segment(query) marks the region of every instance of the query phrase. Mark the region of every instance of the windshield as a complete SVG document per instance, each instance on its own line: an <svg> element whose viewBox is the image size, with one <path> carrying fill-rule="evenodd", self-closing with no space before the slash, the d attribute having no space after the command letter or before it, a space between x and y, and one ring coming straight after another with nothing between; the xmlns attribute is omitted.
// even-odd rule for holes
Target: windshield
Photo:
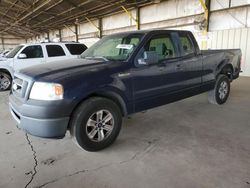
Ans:
<svg viewBox="0 0 250 188"><path fill-rule="evenodd" d="M117 35L113 35L105 37L96 43L84 52L82 53L81 58L90 59L101 59L105 61L111 60L120 61L124 61L128 59L133 51L137 46L141 40L143 36L143 34L119 34Z"/></svg>
<svg viewBox="0 0 250 188"><path fill-rule="evenodd" d="M7 54L9 55L6 55L6 58L14 58L14 57L19 51L23 46L24 45L20 45L16 47Z"/></svg>

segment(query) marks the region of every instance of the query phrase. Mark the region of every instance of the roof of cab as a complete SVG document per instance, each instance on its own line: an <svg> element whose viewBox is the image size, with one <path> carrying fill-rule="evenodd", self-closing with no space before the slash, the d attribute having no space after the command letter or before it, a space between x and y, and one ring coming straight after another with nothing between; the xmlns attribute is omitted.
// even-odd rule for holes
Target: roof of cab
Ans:
<svg viewBox="0 0 250 188"><path fill-rule="evenodd" d="M31 45L43 45L52 44L56 45L60 44L58 45L63 44L81 44L85 45L82 43L71 41L63 41L61 42L43 42L29 43L24 43L20 45L24 45L26 46Z"/></svg>
<svg viewBox="0 0 250 188"><path fill-rule="evenodd" d="M159 29L152 29L150 30L143 30L131 31L123 32L112 34L110 35L114 35L127 34L146 34L153 33L164 32L168 31L169 32L189 32L190 34L190 31L186 30L169 30L165 29L167 30Z"/></svg>

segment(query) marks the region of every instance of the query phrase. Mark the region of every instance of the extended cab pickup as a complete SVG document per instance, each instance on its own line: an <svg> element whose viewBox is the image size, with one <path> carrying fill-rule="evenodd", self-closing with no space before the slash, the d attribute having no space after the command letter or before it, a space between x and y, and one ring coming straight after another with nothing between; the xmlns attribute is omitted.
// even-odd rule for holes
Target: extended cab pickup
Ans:
<svg viewBox="0 0 250 188"><path fill-rule="evenodd" d="M28 133L36 136L50 138L62 138L68 129L74 140L83 148L89 151L96 151L104 148L113 143L120 131L123 116L142 111L179 100L208 91L210 103L221 104L226 103L230 90L230 83L239 76L241 59L241 49L223 50L213 50L201 51L192 33L188 31L162 30L153 31L140 31L123 33L106 36L83 53L80 59L68 60L56 63L36 66L22 70L15 75L9 100L10 110L19 127Z"/></svg>
<svg viewBox="0 0 250 188"><path fill-rule="evenodd" d="M83 44L72 42L63 42L57 43L51 42L49 43L31 43L18 45L3 58L0 59L0 91L4 91L10 89L13 76L14 76L14 72L18 71L21 69L36 65L48 63L56 61L61 60L76 58L88 48Z"/></svg>

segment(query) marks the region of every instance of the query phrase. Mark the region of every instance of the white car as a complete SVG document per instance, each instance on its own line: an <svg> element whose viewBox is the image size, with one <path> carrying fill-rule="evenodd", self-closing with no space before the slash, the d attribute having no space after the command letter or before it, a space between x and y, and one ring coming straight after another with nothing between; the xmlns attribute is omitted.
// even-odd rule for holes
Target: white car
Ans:
<svg viewBox="0 0 250 188"><path fill-rule="evenodd" d="M6 59L6 55L11 51L9 50L4 50L4 51L0 53L0 61L5 60Z"/></svg>
<svg viewBox="0 0 250 188"><path fill-rule="evenodd" d="M4 91L10 89L14 72L18 71L21 69L40 64L53 62L55 61L69 59L76 58L88 48L84 44L73 42L61 42L59 43L48 43L26 44L22 44L18 46L8 53L5 58L0 61L0 91Z"/></svg>

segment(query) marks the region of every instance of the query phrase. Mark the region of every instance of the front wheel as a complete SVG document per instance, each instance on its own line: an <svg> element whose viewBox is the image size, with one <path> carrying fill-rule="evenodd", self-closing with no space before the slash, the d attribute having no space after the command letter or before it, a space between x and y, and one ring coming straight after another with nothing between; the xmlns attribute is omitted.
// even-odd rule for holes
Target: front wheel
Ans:
<svg viewBox="0 0 250 188"><path fill-rule="evenodd" d="M0 72L0 91L5 91L10 89L12 81L11 76L9 74L2 72Z"/></svg>
<svg viewBox="0 0 250 188"><path fill-rule="evenodd" d="M87 100L80 105L73 114L72 119L70 125L70 132L73 139L80 147L88 151L97 151L103 149L107 147L113 143L117 137L120 131L122 122L122 116L120 108L112 101L108 99L99 97L94 97Z"/></svg>
<svg viewBox="0 0 250 188"><path fill-rule="evenodd" d="M219 75L216 82L215 87L213 90L209 91L208 95L208 99L210 103L214 104L218 104L219 105L223 104L227 101L230 91L230 82L229 78L225 75L221 75L223 74Z"/></svg>

